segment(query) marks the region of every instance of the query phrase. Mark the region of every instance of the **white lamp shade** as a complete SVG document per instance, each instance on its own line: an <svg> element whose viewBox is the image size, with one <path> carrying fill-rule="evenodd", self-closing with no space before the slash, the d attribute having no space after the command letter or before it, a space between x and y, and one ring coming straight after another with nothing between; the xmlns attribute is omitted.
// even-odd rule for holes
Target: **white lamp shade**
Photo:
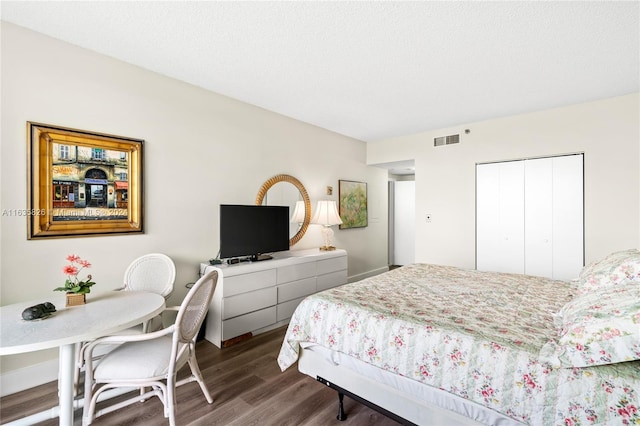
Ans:
<svg viewBox="0 0 640 426"><path fill-rule="evenodd" d="M322 200L318 202L312 221L312 223L327 226L342 224L342 221L338 213L335 201Z"/></svg>
<svg viewBox="0 0 640 426"><path fill-rule="evenodd" d="M298 223L300 224L304 222L305 214L305 208L304 201L296 201L296 203L293 214L290 221L292 223Z"/></svg>

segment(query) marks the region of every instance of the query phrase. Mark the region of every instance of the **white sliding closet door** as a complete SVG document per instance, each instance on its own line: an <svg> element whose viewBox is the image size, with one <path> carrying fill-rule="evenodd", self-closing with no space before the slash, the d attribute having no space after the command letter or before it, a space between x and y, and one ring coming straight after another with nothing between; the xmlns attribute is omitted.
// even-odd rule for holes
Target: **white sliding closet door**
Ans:
<svg viewBox="0 0 640 426"><path fill-rule="evenodd" d="M501 163L483 164L477 166L477 218L477 269L504 272L523 273L524 266L524 163L519 161Z"/></svg>
<svg viewBox="0 0 640 426"><path fill-rule="evenodd" d="M553 160L549 158L524 161L525 169L525 183L524 187L525 201L525 262L524 273L530 275L553 277L553 250L552 246L553 236Z"/></svg>
<svg viewBox="0 0 640 426"><path fill-rule="evenodd" d="M565 280L575 278L583 265L583 154L556 157L477 165L476 171L477 187L477 256L477 270L522 273Z"/></svg>
<svg viewBox="0 0 640 426"><path fill-rule="evenodd" d="M577 277L584 264L584 188L583 155L574 155L553 158L553 279L569 280Z"/></svg>

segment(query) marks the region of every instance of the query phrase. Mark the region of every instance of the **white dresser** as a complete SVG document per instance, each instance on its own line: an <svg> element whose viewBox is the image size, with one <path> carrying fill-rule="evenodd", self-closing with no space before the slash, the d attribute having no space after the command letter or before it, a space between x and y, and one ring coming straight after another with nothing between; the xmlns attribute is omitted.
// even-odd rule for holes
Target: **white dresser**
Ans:
<svg viewBox="0 0 640 426"><path fill-rule="evenodd" d="M216 268L220 275L206 321L205 339L219 347L223 346L224 342L241 336L260 333L287 324L298 304L308 295L347 283L347 254L345 250L321 251L317 249L276 252L271 260L255 262L245 262L232 265L217 265L201 264L201 274Z"/></svg>

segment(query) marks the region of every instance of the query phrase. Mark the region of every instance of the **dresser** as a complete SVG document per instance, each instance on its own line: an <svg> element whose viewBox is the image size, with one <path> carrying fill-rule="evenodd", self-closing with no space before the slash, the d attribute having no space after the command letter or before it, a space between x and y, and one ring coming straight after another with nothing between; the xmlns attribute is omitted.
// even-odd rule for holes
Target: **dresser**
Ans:
<svg viewBox="0 0 640 426"><path fill-rule="evenodd" d="M231 265L211 265L207 263L200 264L201 275L212 269L218 270L219 278L206 321L205 338L218 347L224 346L241 336L247 336L267 331L288 323L296 307L308 295L347 283L347 254L345 250L322 251L318 249L296 250L275 253L272 260L253 262L243 262Z"/></svg>

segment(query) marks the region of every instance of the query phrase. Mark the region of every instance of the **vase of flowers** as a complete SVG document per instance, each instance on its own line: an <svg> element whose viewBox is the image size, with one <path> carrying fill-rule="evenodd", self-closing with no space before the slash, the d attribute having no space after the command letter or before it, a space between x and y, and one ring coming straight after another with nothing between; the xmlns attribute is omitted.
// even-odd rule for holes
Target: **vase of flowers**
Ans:
<svg viewBox="0 0 640 426"><path fill-rule="evenodd" d="M81 271L86 268L90 268L91 264L87 261L82 259L76 255L70 255L66 257L69 264L64 266L63 272L67 277L64 286L55 288L54 291L62 291L66 292L66 306L72 306L84 304L86 303L86 294L91 292L91 287L96 283L92 281L92 276L89 274L86 279L81 280L78 276Z"/></svg>

